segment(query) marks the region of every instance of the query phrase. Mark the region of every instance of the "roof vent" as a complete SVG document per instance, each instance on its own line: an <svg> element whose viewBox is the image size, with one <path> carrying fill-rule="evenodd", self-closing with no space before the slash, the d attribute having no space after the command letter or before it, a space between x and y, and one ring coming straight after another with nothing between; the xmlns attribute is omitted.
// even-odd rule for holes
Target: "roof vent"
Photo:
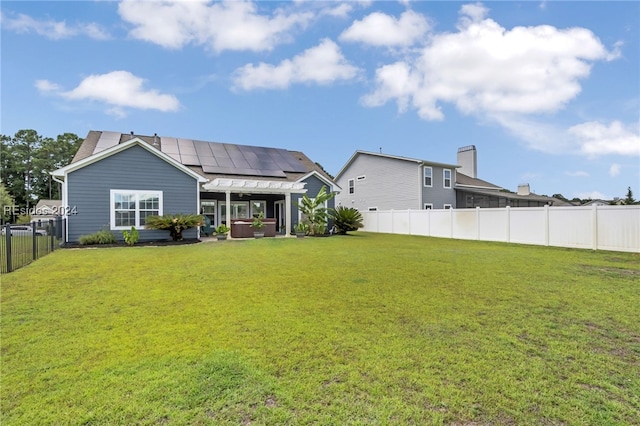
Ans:
<svg viewBox="0 0 640 426"><path fill-rule="evenodd" d="M153 145L154 147L158 147L159 145L157 133L154 133Z"/></svg>
<svg viewBox="0 0 640 426"><path fill-rule="evenodd" d="M132 130L130 133L131 138L130 136L130 139L132 139L134 138L134 133Z"/></svg>

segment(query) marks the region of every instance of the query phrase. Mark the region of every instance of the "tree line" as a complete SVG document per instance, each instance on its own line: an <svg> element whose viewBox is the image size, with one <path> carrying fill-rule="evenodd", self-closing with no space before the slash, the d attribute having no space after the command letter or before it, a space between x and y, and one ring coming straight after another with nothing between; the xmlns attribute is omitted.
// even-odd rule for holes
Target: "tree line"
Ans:
<svg viewBox="0 0 640 426"><path fill-rule="evenodd" d="M28 209L33 208L40 199L61 199L61 188L59 183L52 179L50 172L69 164L73 158L83 139L72 133L65 133L54 138L41 136L37 131L30 129L17 131L14 136L0 135L1 140L0 149L0 200L3 219L8 219L4 206L13 205Z"/></svg>

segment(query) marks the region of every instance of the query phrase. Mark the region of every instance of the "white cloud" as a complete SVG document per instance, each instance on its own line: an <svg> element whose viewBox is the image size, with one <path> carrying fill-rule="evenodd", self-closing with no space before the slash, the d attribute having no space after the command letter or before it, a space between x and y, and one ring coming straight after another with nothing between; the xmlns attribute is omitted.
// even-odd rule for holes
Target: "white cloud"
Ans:
<svg viewBox="0 0 640 426"><path fill-rule="evenodd" d="M592 191L588 192L584 192L574 193L574 198L579 198L583 200L587 199L594 200L606 200L610 199L610 197L598 191Z"/></svg>
<svg viewBox="0 0 640 426"><path fill-rule="evenodd" d="M397 101L401 110L409 104L424 120L441 120L445 118L439 107L439 103L451 103L464 113L491 117L502 114L517 114L522 115L553 112L562 108L579 94L581 87L579 81L587 77L594 61L610 59L610 53L592 32L583 28L560 29L547 25L506 29L491 19L485 18L487 9L480 4L462 6L457 32L433 35L417 57L381 67L376 71L376 89L363 98L364 105L376 106L391 101Z"/></svg>
<svg viewBox="0 0 640 426"><path fill-rule="evenodd" d="M389 15L379 12L375 12L367 16L360 21L356 21L339 36L340 41L357 42L377 46L409 46L422 38L429 29L429 24L426 18L422 15L411 10L407 10L401 14L399 19Z"/></svg>
<svg viewBox="0 0 640 426"><path fill-rule="evenodd" d="M598 122L593 121L576 125L568 129L569 135L575 138L577 144L580 148L580 152L590 157L594 157L611 154L615 155L640 156L640 133L637 128L633 129L625 127L620 121L613 121L608 125Z"/></svg>
<svg viewBox="0 0 640 426"><path fill-rule="evenodd" d="M610 167L609 171L609 175L612 177L615 177L619 175L621 171L621 167L619 164L613 163Z"/></svg>
<svg viewBox="0 0 640 426"><path fill-rule="evenodd" d="M41 93L56 92L60 90L60 86L47 80L37 80L34 85Z"/></svg>
<svg viewBox="0 0 640 426"><path fill-rule="evenodd" d="M105 40L110 38L109 33L98 24L94 23L90 23L68 24L64 21L44 20L38 20L24 14L18 14L14 17L7 16L4 12L0 16L3 29L11 30L16 32L25 34L34 33L53 40L67 39L72 37L84 35L97 40Z"/></svg>
<svg viewBox="0 0 640 426"><path fill-rule="evenodd" d="M584 171L565 171L565 173L564 174L571 177L588 177L589 175L590 174Z"/></svg>
<svg viewBox="0 0 640 426"><path fill-rule="evenodd" d="M216 52L227 50L239 50L260 51L271 50L278 44L290 39L290 32L297 27L304 27L314 17L311 12L289 13L280 8L270 16L260 15L254 2L228 1L210 4L209 0L151 2L126 0L119 4L118 10L122 19L132 24L134 28L129 33L131 37L157 44L165 48L178 49L188 44L204 45Z"/></svg>
<svg viewBox="0 0 640 426"><path fill-rule="evenodd" d="M167 112L177 111L181 105L174 95L163 94L154 89L144 89L145 80L127 71L114 71L106 74L87 76L75 89L68 91L62 91L59 85L45 80L39 80L34 84L41 92L54 93L66 99L79 101L84 100L103 102L108 105L107 113L121 117L125 116L124 108L151 109Z"/></svg>
<svg viewBox="0 0 640 426"><path fill-rule="evenodd" d="M330 84L338 80L348 80L356 77L359 71L357 67L350 65L343 56L338 45L328 39L323 39L319 45L306 50L292 59L284 60L277 65L262 63L257 65L249 64L236 70L234 78L234 89L250 90L259 88L268 89L284 89L295 83L305 83Z"/></svg>

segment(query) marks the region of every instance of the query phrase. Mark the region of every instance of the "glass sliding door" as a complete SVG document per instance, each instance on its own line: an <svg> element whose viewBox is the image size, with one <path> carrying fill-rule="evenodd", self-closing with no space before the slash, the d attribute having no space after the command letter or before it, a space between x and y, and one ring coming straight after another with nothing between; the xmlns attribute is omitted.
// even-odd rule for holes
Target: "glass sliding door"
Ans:
<svg viewBox="0 0 640 426"><path fill-rule="evenodd" d="M231 219L245 219L249 218L249 201L232 201L230 210L231 212ZM228 227L231 223L227 221L227 215L226 202L220 202L220 214L219 212L220 219L220 223L225 223Z"/></svg>

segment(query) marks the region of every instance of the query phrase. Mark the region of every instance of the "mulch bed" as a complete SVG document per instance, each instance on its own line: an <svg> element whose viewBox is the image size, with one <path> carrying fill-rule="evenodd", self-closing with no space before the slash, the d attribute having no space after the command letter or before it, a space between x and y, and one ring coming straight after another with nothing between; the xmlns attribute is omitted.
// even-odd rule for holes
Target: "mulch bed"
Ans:
<svg viewBox="0 0 640 426"><path fill-rule="evenodd" d="M142 242L138 242L131 247L153 247L172 246L181 245L196 244L201 242L201 240L195 239L184 239L179 241L167 240L150 241ZM75 249L82 248L86 249L93 248L101 248L124 247L130 247L124 242L119 242L114 244L102 244L86 245L82 245L78 243L67 243L62 246L62 248L69 249Z"/></svg>

